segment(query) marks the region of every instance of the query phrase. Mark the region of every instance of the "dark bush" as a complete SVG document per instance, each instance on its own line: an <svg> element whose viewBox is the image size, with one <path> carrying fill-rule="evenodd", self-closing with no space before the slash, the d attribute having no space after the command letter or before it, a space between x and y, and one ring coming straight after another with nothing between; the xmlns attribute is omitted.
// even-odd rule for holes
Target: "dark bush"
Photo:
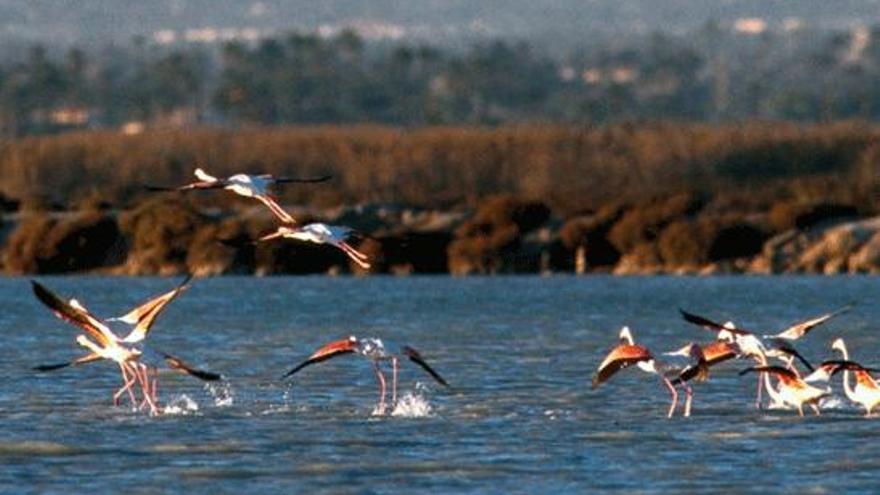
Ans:
<svg viewBox="0 0 880 495"><path fill-rule="evenodd" d="M821 203L810 206L795 217L795 226L801 230L809 228L825 222L839 220L856 218L858 215L858 210L855 206L835 204Z"/></svg>
<svg viewBox="0 0 880 495"><path fill-rule="evenodd" d="M764 244L770 236L766 231L750 224L735 223L720 228L715 231L710 243L708 251L708 261L719 261L754 256L761 253Z"/></svg>
<svg viewBox="0 0 880 495"><path fill-rule="evenodd" d="M95 212L85 212L70 219L58 221L41 243L42 247L38 267L38 273L58 273L89 270L121 264L125 259L126 246L116 221L112 216Z"/></svg>
<svg viewBox="0 0 880 495"><path fill-rule="evenodd" d="M138 205L135 209L122 215L120 221L122 231L129 239L129 268L132 273L164 273L185 271L188 250L198 229L207 223L207 219L194 209L188 201L175 195L159 195Z"/></svg>
<svg viewBox="0 0 880 495"><path fill-rule="evenodd" d="M476 273L493 273L501 271L511 271L515 269L512 263L515 252L519 247L523 235L546 222L549 217L549 208L540 203L519 200L509 195L492 197L480 206L473 218L463 223L456 231L456 239L449 245L448 254L450 271L457 274Z"/></svg>
<svg viewBox="0 0 880 495"><path fill-rule="evenodd" d="M648 242L653 242L666 225L672 221L693 216L705 205L705 199L700 195L688 193L685 193L646 202L636 206L626 211L618 222L610 230L608 238L619 252L628 252L638 245Z"/></svg>
<svg viewBox="0 0 880 495"><path fill-rule="evenodd" d="M707 223L691 220L679 220L668 225L659 236L657 243L657 249L661 259L664 263L672 265L701 264L709 260L708 254L710 241L708 232L711 228Z"/></svg>
<svg viewBox="0 0 880 495"><path fill-rule="evenodd" d="M39 273L39 261L43 247L43 243L56 223L45 213L28 213L23 215L6 242L4 265L6 271L13 274Z"/></svg>
<svg viewBox="0 0 880 495"><path fill-rule="evenodd" d="M115 220L112 216L89 212L60 220L51 219L47 214L40 213L25 215L7 242L5 269L12 273L60 273L88 270L120 264L125 260L125 244Z"/></svg>

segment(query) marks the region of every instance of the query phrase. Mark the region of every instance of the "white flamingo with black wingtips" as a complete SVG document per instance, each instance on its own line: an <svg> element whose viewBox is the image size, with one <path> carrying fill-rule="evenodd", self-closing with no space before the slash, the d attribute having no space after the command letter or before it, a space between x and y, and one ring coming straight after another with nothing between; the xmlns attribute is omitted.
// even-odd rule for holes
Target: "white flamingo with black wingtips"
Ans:
<svg viewBox="0 0 880 495"><path fill-rule="evenodd" d="M298 227L280 226L276 231L258 238L256 242L263 242L279 238L289 239L320 244L327 244L343 251L351 260L364 269L370 269L369 257L352 246L349 242L354 238L362 236L353 229L345 226L330 225L322 223L311 223Z"/></svg>
<svg viewBox="0 0 880 495"><path fill-rule="evenodd" d="M402 346L399 352L395 353L386 347L381 339L375 338L359 338L351 335L350 337L328 343L317 350L308 358L285 374L282 379L291 376L307 366L324 361L337 356L354 353L365 357L371 361L374 370L380 387L380 396L378 410L380 414L384 413L386 406L386 380L379 365L379 361L392 361L392 393L391 402L392 408L396 406L399 359L405 357L419 365L439 383L445 387L449 386L445 379L438 374L422 357L420 353L410 346Z"/></svg>
<svg viewBox="0 0 880 495"><path fill-rule="evenodd" d="M293 217L280 206L276 198L269 190L270 186L289 183L314 183L328 181L332 176L323 176L315 178L281 178L268 174L253 175L245 174L238 174L225 178L215 177L207 173L201 168L197 168L193 174L200 180L175 188L148 186L149 189L156 191L184 191L208 189L225 189L242 196L256 199L265 205L283 222L289 224L296 223Z"/></svg>
<svg viewBox="0 0 880 495"><path fill-rule="evenodd" d="M37 298L46 305L60 318L84 330L88 336L80 334L76 340L78 344L88 349L91 353L66 363L38 366L34 368L39 371L49 371L104 360L114 361L118 364L122 373L124 385L113 396L114 404L118 405L120 396L127 391L134 407L148 405L152 414L157 414L158 408L156 365L142 363L144 351L135 346L143 341L161 310L184 289L190 279L189 277L176 288L141 305L120 320L134 322L135 326L126 338L120 338L104 323L92 314L80 303L74 299L66 302L36 281L32 281L33 289ZM166 364L170 367L206 381L220 380L219 375L193 368L174 356L160 352ZM139 406L131 389L134 383L139 383L143 394L143 401Z"/></svg>

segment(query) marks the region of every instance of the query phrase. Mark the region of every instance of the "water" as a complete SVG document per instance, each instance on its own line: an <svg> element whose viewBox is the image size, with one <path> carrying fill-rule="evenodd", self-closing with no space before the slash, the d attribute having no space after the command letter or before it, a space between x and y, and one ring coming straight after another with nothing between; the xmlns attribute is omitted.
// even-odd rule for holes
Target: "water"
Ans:
<svg viewBox="0 0 880 495"><path fill-rule="evenodd" d="M122 492L131 493L301 493L321 490L336 493L579 493L624 490L630 492L791 492L874 491L880 482L880 444L874 439L879 424L843 399L820 417L799 418L790 410L758 412L752 408L754 378L736 376L743 362L720 364L708 382L697 385L692 418L665 419L668 395L655 378L627 369L594 392L589 379L624 323L632 328L637 340L657 350L672 350L691 340L709 340L712 334L681 322L677 307L762 330L775 329L854 301L857 308L809 334L803 341L803 352L815 361L823 358L833 337L845 337L856 360L878 364L879 278L751 277L698 278L524 277L470 278L229 278L201 279L163 314L150 337L151 344L226 377L223 383L208 386L179 374L164 374L159 391L168 413L154 417L110 405L110 394L119 382L118 370L105 362L42 375L28 370L33 365L67 360L79 354L73 328L56 319L32 297L27 279L0 279L2 347L0 398L0 491L14 493ZM286 384L277 378L322 344L351 334L379 337L415 347L454 387L445 391L411 361L402 363L400 406L388 415L374 415L378 389L368 361L349 355L305 368ZM176 283L170 278L40 278L48 287L80 300L99 315L113 316Z"/></svg>

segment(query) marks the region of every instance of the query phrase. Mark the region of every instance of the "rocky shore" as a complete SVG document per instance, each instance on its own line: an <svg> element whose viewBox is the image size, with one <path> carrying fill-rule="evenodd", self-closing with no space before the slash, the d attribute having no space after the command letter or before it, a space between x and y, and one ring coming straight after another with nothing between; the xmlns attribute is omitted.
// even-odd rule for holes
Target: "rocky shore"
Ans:
<svg viewBox="0 0 880 495"><path fill-rule="evenodd" d="M817 204L747 215L716 214L692 195L680 195L636 205L613 205L565 219L559 218L544 204L508 196L490 197L473 211L444 211L380 204L317 210L291 208L297 218L349 225L364 233L358 248L369 255L373 266L368 271L352 265L343 254L327 247L283 240L255 245L248 241L274 229L273 220L263 208L249 207L236 210L200 209L182 197L171 195L147 201L128 211L115 211L92 208L70 212L24 211L5 215L0 234L4 274L96 273L130 275L165 275L189 272L202 276L230 274L423 274L610 273L618 275L656 274L789 273L839 274L844 273L880 273L880 217L859 217L853 209L833 205Z"/></svg>

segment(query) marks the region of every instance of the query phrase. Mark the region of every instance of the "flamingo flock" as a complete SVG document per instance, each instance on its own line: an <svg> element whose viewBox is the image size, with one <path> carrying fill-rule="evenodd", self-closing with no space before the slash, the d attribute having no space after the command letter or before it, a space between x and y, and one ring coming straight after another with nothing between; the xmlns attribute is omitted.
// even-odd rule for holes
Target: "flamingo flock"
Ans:
<svg viewBox="0 0 880 495"><path fill-rule="evenodd" d="M620 370L635 365L643 371L659 376L672 396L672 403L667 412L668 417L674 416L678 395L675 387L684 387L687 395L683 416L690 416L693 393L689 382L701 382L707 379L711 368L723 362L740 359L751 361L751 365L741 370L740 375L756 373L758 377L757 408L763 408L762 389L766 390L772 408L795 408L800 416L804 416L804 408L809 407L816 415L820 415L822 400L832 395L832 390L827 384L835 374L842 372L844 393L849 400L863 407L869 417L880 403L880 386L870 373L878 371L850 360L844 341L838 337L830 348L841 355L836 359L830 358L815 367L794 347L794 343L830 319L849 310L850 305L813 318L807 319L777 333L761 336L756 332L736 327L732 322L720 324L709 319L680 309L683 319L687 322L715 332L717 340L702 344L692 342L677 351L664 353L663 356L688 357L686 362L674 363L667 359L659 360L646 346L635 344L629 327L623 327L619 334L619 343L611 349L599 366L593 377L593 389L605 383ZM855 385L851 385L850 372L855 375Z"/></svg>
<svg viewBox="0 0 880 495"><path fill-rule="evenodd" d="M113 404L117 406L126 395L135 409L148 409L151 415L159 414L160 410L158 392L158 368L163 367L182 372L204 381L218 381L222 375L194 368L176 356L148 347L145 341L157 318L167 306L187 288L192 278L188 277L172 290L150 299L122 316L102 320L90 312L76 299L65 300L37 281L32 281L34 295L58 317L84 332L76 337L76 343L87 350L87 354L62 363L34 366L35 371L47 372L103 361L111 361L119 368L123 384L112 395ZM278 238L283 238L328 245L340 250L359 266L365 269L370 268L369 257L351 244L351 240L364 237L350 227L315 223L299 225L291 214L282 207L270 190L271 186L289 183L316 183L330 180L330 176L310 178L281 178L266 174L258 175L238 174L225 178L216 178L198 167L194 172L196 181L176 187L147 186L148 190L160 192L185 192L197 190L225 189L241 196L254 199L265 205L280 223L276 231L262 236L252 242L264 242ZM398 356L404 356L420 366L442 385L448 386L447 382L429 366L414 348L403 346L399 354L388 351L379 338L358 339L352 338L326 345L305 362L284 376L291 375L303 367L339 354L355 352L370 359L380 381L381 393L379 411L386 410L386 391L385 380L378 365L379 361L391 360L393 369L392 406L397 401ZM109 327L113 321L130 326L129 334L121 338Z"/></svg>
<svg viewBox="0 0 880 495"><path fill-rule="evenodd" d="M800 322L778 332L766 334L738 327L732 322L723 323L683 310L678 310L685 322L713 332L716 339L706 343L690 342L675 350L658 354L637 343L630 328L623 326L618 335L618 342L601 361L592 379L593 390L600 387L623 369L633 366L658 378L670 394L670 404L665 415L672 418L678 409L680 393L685 395L681 416L691 416L695 385L707 382L713 369L723 363L746 360L749 364L738 373L758 375L755 408L764 408L763 394L766 390L772 408L794 408L802 417L807 406L817 415L821 414L822 401L833 393L828 385L835 375L842 373L844 393L849 400L864 408L866 416L871 416L880 403L880 386L872 375L876 370L851 360L843 339L833 341L831 350L839 354L814 367L795 347L796 343L829 320L851 309L847 306ZM112 393L113 404L118 406L126 396L135 410L148 410L152 416L161 412L158 390L158 371L162 366L205 381L221 381L222 375L193 367L180 358L146 345L146 339L164 309L189 287L192 278L188 277L172 289L152 298L121 316L100 319L76 299L65 300L38 281L32 281L33 295L58 317L82 331L74 341L88 352L67 362L35 366L36 371L47 372L103 361L113 362L119 369L122 385ZM150 190L182 193L198 190L224 189L259 202L269 209L279 223L275 231L265 234L250 242L266 242L280 238L328 245L341 251L355 264L365 269L371 268L369 257L351 243L363 236L350 227L320 223L299 224L270 191L270 187L290 183L316 183L330 180L329 176L310 178L279 178L268 174L258 175L237 174L226 178L216 178L198 167L194 173L198 180L178 187L147 186ZM405 359L416 364L442 386L449 387L448 383L412 346L388 346L379 338L350 336L323 345L281 377L286 380L307 367L346 354L360 355L371 362L379 387L378 414L384 414L389 407L387 382L380 363L390 362L392 379L390 405L393 410L398 400L398 377L401 361ZM127 325L128 333L122 338L110 328L114 324Z"/></svg>

